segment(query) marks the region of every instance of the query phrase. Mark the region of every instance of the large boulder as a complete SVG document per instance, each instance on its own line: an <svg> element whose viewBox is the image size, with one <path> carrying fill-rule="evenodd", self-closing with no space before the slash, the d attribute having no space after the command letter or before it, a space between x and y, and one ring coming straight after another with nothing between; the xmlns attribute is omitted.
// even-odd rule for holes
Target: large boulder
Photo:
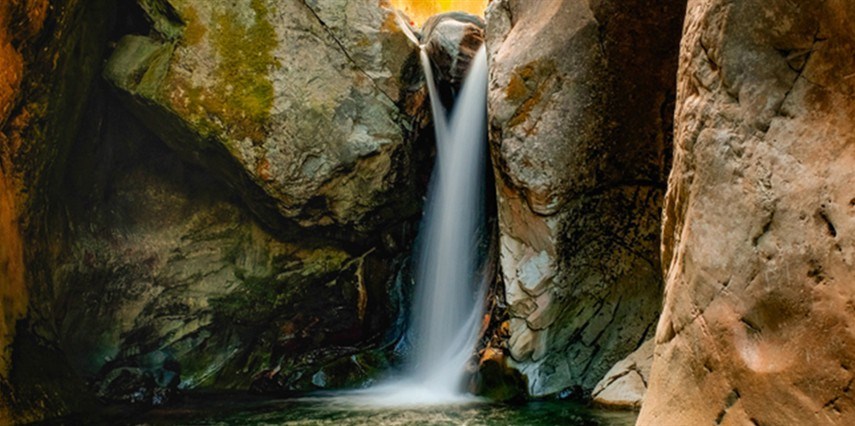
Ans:
<svg viewBox="0 0 855 426"><path fill-rule="evenodd" d="M98 381L98 395L102 400L147 403L166 400L151 387L136 398L134 386L143 378L173 372L177 380L167 381L163 390L213 388L248 389L258 375L275 369L285 377L308 374L326 364L387 343L386 335L396 319L400 305L393 279L399 259L398 251L407 252L407 232L392 233L385 243L367 248L341 246L338 242L304 234L298 241L280 237L265 229L217 177L184 161L147 130L109 96L97 96L90 105L91 119L75 145L69 161L87 171L68 170L59 199L66 213L65 250L54 260L54 280L60 284L54 296L61 312L56 321L63 348L75 373Z"/></svg>
<svg viewBox="0 0 855 426"><path fill-rule="evenodd" d="M489 133L497 183L502 279L511 317L509 347L513 365L527 376L529 392L536 397L578 387L590 392L611 366L638 347L652 332L660 310L662 285L659 262L660 214L669 162L673 84L684 4L676 0L598 1L565 0L539 3L508 0L492 1L487 13L487 44L490 63Z"/></svg>
<svg viewBox="0 0 855 426"><path fill-rule="evenodd" d="M647 390L647 384L649 380L655 345L655 341L650 339L623 360L614 365L597 385L592 393L592 399L594 403L600 406L619 409L640 409Z"/></svg>
<svg viewBox="0 0 855 426"><path fill-rule="evenodd" d="M172 148L224 178L266 225L286 233L297 227L312 228L337 238L359 241L391 222L419 212L420 198L415 178L416 164L413 154L419 122L417 114L422 97L409 96L417 86L417 48L397 25L395 15L387 3L366 0L343 2L251 0L227 1L175 0L140 0L155 28L150 36L130 35L120 40L107 65L104 76L123 94L128 106Z"/></svg>
<svg viewBox="0 0 855 426"><path fill-rule="evenodd" d="M434 64L434 74L438 84L444 84L459 89L469 69L472 59L477 51L484 44L484 21L479 17L459 12L450 12L433 16L427 20L421 31L421 42Z"/></svg>
<svg viewBox="0 0 855 426"><path fill-rule="evenodd" d="M61 201L67 215L66 250L55 258L55 281L62 283L56 296L65 313L58 321L63 345L76 372L96 380L100 399L153 404L164 399L147 385L144 399L122 393L166 371L181 377L165 385L187 389L257 389L278 392L323 388L304 378L323 372L330 377L323 384L354 385L371 378L367 363L347 363L358 356L381 366L388 362L382 349L397 336L404 280L396 279L414 235L429 164L423 84L414 44L404 35L384 2L352 1L346 5L321 2L139 0L151 28L150 36L129 35L119 39L103 73L132 117L105 92L92 99L90 123L74 148L71 162L83 168L67 170Z"/></svg>
<svg viewBox="0 0 855 426"><path fill-rule="evenodd" d="M855 424L855 401L853 395L855 276L855 82L855 26L855 3L842 0L819 2L804 0L691 0L688 9L678 77L675 160L664 212L663 261L667 271L665 305L656 335L657 344L649 388L638 423L643 425L734 424Z"/></svg>

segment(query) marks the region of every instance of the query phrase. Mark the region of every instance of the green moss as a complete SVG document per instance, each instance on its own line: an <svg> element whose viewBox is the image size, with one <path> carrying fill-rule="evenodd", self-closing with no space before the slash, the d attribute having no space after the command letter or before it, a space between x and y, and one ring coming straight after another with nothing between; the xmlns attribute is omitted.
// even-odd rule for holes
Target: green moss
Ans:
<svg viewBox="0 0 855 426"><path fill-rule="evenodd" d="M205 97L206 109L219 115L227 122L235 126L236 138L249 137L255 140L261 139L270 117L270 112L273 105L274 89L268 76L271 67L278 64L272 53L276 45L276 34L273 26L268 20L268 10L261 0L252 0L251 6L254 12L253 22L249 25L245 25L236 11L229 9L214 15L216 30L211 32L212 41L220 59L215 75L222 90L214 95Z"/></svg>
<svg viewBox="0 0 855 426"><path fill-rule="evenodd" d="M201 23L196 9L188 5L183 12L183 14L186 18L187 24L184 30L182 43L189 46L198 45L203 39L207 33L206 27Z"/></svg>

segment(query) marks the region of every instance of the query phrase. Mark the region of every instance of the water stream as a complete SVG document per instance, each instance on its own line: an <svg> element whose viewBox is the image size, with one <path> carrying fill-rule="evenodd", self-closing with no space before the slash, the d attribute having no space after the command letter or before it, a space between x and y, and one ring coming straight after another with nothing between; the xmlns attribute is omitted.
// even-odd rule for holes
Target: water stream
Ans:
<svg viewBox="0 0 855 426"><path fill-rule="evenodd" d="M437 138L437 158L422 223L416 279L417 292L412 314L415 339L410 378L440 399L459 395L462 391L466 364L475 346L483 312L482 300L485 287L479 276L479 246L485 226L484 193L486 130L487 62L483 46L475 56L454 107L447 129L442 119L436 119L442 114L441 107L434 107ZM431 95L431 105L441 105L433 89ZM426 74L431 70L427 63Z"/></svg>
<svg viewBox="0 0 855 426"><path fill-rule="evenodd" d="M358 405L405 407L464 403L477 400L465 392L466 365L475 347L483 313L483 301L486 285L480 272L479 246L485 231L484 184L486 153L486 117L487 61L483 46L476 54L449 118L439 99L429 57L422 49L421 59L429 89L436 136L437 154L417 242L415 271L416 293L412 311L409 339L413 342L410 359L403 376L368 389L347 395Z"/></svg>

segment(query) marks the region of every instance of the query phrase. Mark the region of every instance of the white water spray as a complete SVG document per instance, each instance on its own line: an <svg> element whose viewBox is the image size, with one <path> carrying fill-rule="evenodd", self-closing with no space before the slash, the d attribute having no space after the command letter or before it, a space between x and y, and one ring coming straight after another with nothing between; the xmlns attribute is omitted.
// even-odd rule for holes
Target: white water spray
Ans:
<svg viewBox="0 0 855 426"><path fill-rule="evenodd" d="M413 344L411 360L403 378L350 394L346 402L351 405L388 406L401 407L464 403L477 400L465 391L466 365L475 348L483 314L483 301L486 284L480 270L479 247L485 228L484 198L486 150L486 104L488 71L485 48L481 47L474 58L448 121L439 99L429 58L422 49L422 63L429 89L437 141L437 155L418 239L416 271L416 294L412 317L410 334Z"/></svg>
<svg viewBox="0 0 855 426"><path fill-rule="evenodd" d="M449 126L445 130L440 126L445 120L437 120L437 154L435 170L427 200L420 238L421 242L416 275L417 295L413 311L414 341L414 355L411 379L439 397L450 397L461 394L466 364L472 354L478 335L482 313L483 286L479 277L478 245L484 228L484 197L487 69L486 54L483 46L475 56L453 110ZM441 103L433 93L430 101L434 106Z"/></svg>

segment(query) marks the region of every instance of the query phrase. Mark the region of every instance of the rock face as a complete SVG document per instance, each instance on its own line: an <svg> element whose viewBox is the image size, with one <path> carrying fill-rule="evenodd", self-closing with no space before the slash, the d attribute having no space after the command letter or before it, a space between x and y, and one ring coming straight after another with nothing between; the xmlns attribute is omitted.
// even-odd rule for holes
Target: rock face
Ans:
<svg viewBox="0 0 855 426"><path fill-rule="evenodd" d="M656 334L657 344L649 390L638 423L643 425L726 424L848 424L855 422L855 402L852 391L855 339L852 334L855 272L855 86L855 28L855 3L838 0L818 3L804 0L741 1L690 0L680 61L674 169L670 178L663 226L663 261L667 274L665 307Z"/></svg>
<svg viewBox="0 0 855 426"><path fill-rule="evenodd" d="M298 240L280 238L260 225L223 183L205 171L185 163L111 98L100 101L96 98L91 106L95 122L86 127L68 161L90 171L84 175L70 169L62 193L76 195L62 200L69 225L64 238L69 246L56 261L54 276L63 285L56 296L61 313L58 320L63 346L75 371L99 381L99 397L104 400L155 403L165 402L160 392L183 388L248 388L258 374L273 369L285 376L309 374L338 358L352 355L371 345L382 345L400 307L392 281L398 261L389 249L408 245L406 239L391 236L387 244L362 249L307 235ZM120 384L155 383L152 377L177 376L180 380L162 381L166 388L151 385L141 392Z"/></svg>
<svg viewBox="0 0 855 426"><path fill-rule="evenodd" d="M150 36L128 35L119 40L103 74L135 117L111 112L121 108L110 99L92 101L95 119L77 143L72 163L87 165L92 172L82 175L69 170L67 193L86 195L65 200L68 250L56 260L56 280L66 284L57 297L66 309L60 323L64 346L75 369L97 379L100 399L158 404L179 382L181 388L234 388L281 392L351 385L367 379L373 368L388 362L381 354L358 355L388 345L400 307L401 281L394 278L409 248L423 193L422 168L430 148L419 136L426 123L416 48L396 25L392 11L371 1L349 2L344 9L323 1L252 1L231 2L145 0L139 2L153 28ZM147 383L140 397L123 393ZM180 375L180 380L152 380L162 376ZM303 380L323 372L326 380Z"/></svg>
<svg viewBox="0 0 855 426"><path fill-rule="evenodd" d="M647 389L654 352L655 341L651 338L637 350L613 366L595 388L592 394L593 401L597 405L614 408L624 408L637 409L641 407Z"/></svg>
<svg viewBox="0 0 855 426"><path fill-rule="evenodd" d="M273 383L264 390L274 392L354 385L390 361L385 346L396 337L405 280L397 276L409 249L430 164L427 113L416 48L397 27L386 2L351 1L343 8L329 2L139 0L136 5L102 0L56 4L35 0L6 2L0 8L0 126L0 424L59 416L97 399L158 405L170 399L178 388L248 389L254 382ZM134 33L114 42L106 70L102 68L111 25L115 34ZM97 80L102 71L108 83Z"/></svg>
<svg viewBox="0 0 855 426"><path fill-rule="evenodd" d="M412 81L405 80L411 65L417 65L416 47L397 26L392 10L367 0L335 3L310 0L300 1L247 0L228 2L187 0L141 0L157 32L150 37L130 35L121 40L107 65L105 75L125 96L131 109L172 148L223 177L266 224L283 232L294 227L312 227L336 237L357 241L400 217L417 213L419 206L412 154L418 114L406 104Z"/></svg>
<svg viewBox="0 0 855 426"><path fill-rule="evenodd" d="M78 128L87 94L102 61L113 4L108 1L70 1L54 4L46 0L8 1L0 3L0 423L34 421L68 412L73 407L83 404L83 383L75 378L60 352L50 315L52 285L44 256L56 248L46 244L50 189L63 165L65 153Z"/></svg>
<svg viewBox="0 0 855 426"><path fill-rule="evenodd" d="M489 104L491 146L497 184L501 241L501 265L506 297L511 313L509 347L513 365L527 376L529 393L538 397L578 387L590 392L611 366L636 349L653 331L660 307L662 290L659 261L660 212L668 168L673 98L673 83L684 5L679 1L556 1L543 3L500 0L492 1L487 13L487 43L491 68Z"/></svg>

